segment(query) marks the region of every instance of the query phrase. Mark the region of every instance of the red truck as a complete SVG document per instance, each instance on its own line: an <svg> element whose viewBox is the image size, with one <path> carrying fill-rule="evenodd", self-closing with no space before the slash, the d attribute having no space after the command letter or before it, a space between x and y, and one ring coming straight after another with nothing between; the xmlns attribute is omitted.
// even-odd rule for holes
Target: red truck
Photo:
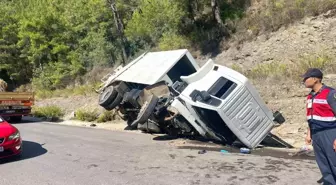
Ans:
<svg viewBox="0 0 336 185"><path fill-rule="evenodd" d="M12 122L19 122L21 121L23 116L29 115L31 114L31 110L34 103L34 93L30 92L0 92L0 117L7 119Z"/></svg>

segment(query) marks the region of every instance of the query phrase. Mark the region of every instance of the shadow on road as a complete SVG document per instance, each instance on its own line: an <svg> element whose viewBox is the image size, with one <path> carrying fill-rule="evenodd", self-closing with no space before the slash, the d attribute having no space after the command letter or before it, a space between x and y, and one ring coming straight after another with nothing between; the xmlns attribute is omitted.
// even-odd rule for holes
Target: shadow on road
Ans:
<svg viewBox="0 0 336 185"><path fill-rule="evenodd" d="M153 138L153 140L160 141L168 141L178 139L181 137L174 136L164 135L159 135L161 136L157 136Z"/></svg>
<svg viewBox="0 0 336 185"><path fill-rule="evenodd" d="M159 135L161 136L154 137L153 140L160 141L167 141L179 139L188 139L190 143L192 142L196 142L199 144L204 143L202 144L207 144L211 143L219 145L226 145L218 141L195 136L187 136L183 137L164 135ZM290 148L288 149L294 148L293 146L287 143L280 138L272 134L270 134L260 143L263 145L267 147L284 148ZM237 140L231 145L234 147L238 148L245 147L245 145Z"/></svg>
<svg viewBox="0 0 336 185"><path fill-rule="evenodd" d="M315 160L313 153L295 154L298 152L295 150L289 150L294 148L284 141L274 135L270 134L270 135L266 137L263 141L261 145L252 150L252 155L263 156L267 156L271 157L287 159L310 160ZM208 140L203 138L197 137L187 138L184 142L182 146L177 146L178 149L196 150L203 151L203 150L219 152L224 149L230 153L239 154L241 147L245 147L244 144L238 141L235 142L231 145L226 145L220 142L212 140ZM182 137L177 137L165 135L161 135L153 138L153 140L160 141L169 141L176 140Z"/></svg>
<svg viewBox="0 0 336 185"><path fill-rule="evenodd" d="M12 122L9 120L8 122L14 125L17 124L23 124L34 123L49 122L60 122L64 121L60 119L55 120L57 119L46 119L34 117L29 116L25 116L20 122Z"/></svg>
<svg viewBox="0 0 336 185"><path fill-rule="evenodd" d="M43 146L45 144L40 144L35 142L29 141L23 141L22 149L23 149L21 156L22 157L13 157L6 159L0 160L0 164L8 163L13 162L30 159L33 158L40 156L48 152L47 151Z"/></svg>

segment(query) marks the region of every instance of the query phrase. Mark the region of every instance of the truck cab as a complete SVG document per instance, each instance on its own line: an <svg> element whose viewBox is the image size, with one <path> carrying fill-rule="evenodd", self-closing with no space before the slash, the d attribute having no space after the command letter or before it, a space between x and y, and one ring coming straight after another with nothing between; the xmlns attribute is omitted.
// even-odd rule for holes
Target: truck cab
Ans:
<svg viewBox="0 0 336 185"><path fill-rule="evenodd" d="M266 105L257 92L246 77L239 73L227 67L216 64L210 59L202 68L195 73L188 76L182 76L181 78L184 85L181 89L178 85L174 86L180 94L172 104L196 129L206 137L228 143L231 143L238 139L248 147L253 148L257 146L268 134L278 121L282 123L282 120L279 120Z"/></svg>

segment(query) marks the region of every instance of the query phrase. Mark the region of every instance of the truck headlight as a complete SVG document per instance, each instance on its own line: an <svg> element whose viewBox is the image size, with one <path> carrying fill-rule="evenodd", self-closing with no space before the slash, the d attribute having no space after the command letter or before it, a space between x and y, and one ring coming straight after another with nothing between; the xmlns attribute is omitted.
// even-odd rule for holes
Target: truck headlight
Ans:
<svg viewBox="0 0 336 185"><path fill-rule="evenodd" d="M9 136L9 140L13 140L19 138L20 136L20 135L19 131L16 131L15 133Z"/></svg>

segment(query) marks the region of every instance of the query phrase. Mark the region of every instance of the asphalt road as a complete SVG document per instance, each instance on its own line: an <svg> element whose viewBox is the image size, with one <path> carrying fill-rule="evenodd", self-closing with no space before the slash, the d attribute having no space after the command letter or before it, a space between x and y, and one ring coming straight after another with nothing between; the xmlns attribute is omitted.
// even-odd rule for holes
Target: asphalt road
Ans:
<svg viewBox="0 0 336 185"><path fill-rule="evenodd" d="M238 184L249 185L254 184L258 185L269 184L317 184L320 174L315 162L310 160L298 160L282 159L262 156L229 154L222 154L211 150L204 154L198 154L197 150L178 149L168 144L168 141L161 141L153 140L153 136L139 133L120 132L88 128L67 126L44 123L23 123L14 125L20 129L24 142L24 152L21 160L4 162L0 166L1 176L0 185L128 185L172 185L196 184L194 185L223 184L234 185Z"/></svg>

